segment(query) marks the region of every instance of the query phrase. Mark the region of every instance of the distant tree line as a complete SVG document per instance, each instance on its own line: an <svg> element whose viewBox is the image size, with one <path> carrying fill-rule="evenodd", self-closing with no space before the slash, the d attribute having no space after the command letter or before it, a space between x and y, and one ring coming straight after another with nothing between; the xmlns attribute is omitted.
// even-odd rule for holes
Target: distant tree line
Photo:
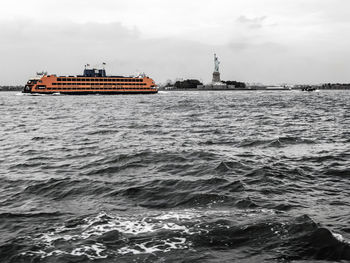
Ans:
<svg viewBox="0 0 350 263"><path fill-rule="evenodd" d="M324 89L350 89L350 84L342 83L344 84L340 83L326 83L328 84L324 84L319 88Z"/></svg>
<svg viewBox="0 0 350 263"><path fill-rule="evenodd" d="M196 89L198 85L203 85L203 83L196 79L186 79L188 80L176 81L173 86L176 89ZM232 81L223 81L221 82L227 85L231 85L235 86L235 88L243 89L246 88L246 84L244 82Z"/></svg>
<svg viewBox="0 0 350 263"><path fill-rule="evenodd" d="M186 80L180 81L176 81L174 85L174 88L179 89L196 89L197 87L197 85L202 85L202 84L199 80L193 79L188 79Z"/></svg>
<svg viewBox="0 0 350 263"><path fill-rule="evenodd" d="M236 87L234 88L239 88L241 89L246 88L246 84L244 82L232 81L228 80L230 81L220 81L226 84L227 85L233 85Z"/></svg>

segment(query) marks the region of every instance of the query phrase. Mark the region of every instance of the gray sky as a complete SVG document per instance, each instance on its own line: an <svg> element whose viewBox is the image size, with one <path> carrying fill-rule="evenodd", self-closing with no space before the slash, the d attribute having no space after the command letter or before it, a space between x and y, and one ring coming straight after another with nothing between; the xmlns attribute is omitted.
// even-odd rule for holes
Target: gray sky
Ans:
<svg viewBox="0 0 350 263"><path fill-rule="evenodd" d="M108 74L121 75L129 75L138 72L145 72L159 83L167 79L184 78L198 78L206 82L210 81L213 68L213 52L217 53L221 61L220 70L222 79L250 82L275 83L297 83L350 82L350 0L171 0L33 0L12 0L1 3L0 16L0 85L11 84L22 84L37 71L45 70L52 74L63 75L72 75L81 74L85 63L95 64L106 62Z"/></svg>

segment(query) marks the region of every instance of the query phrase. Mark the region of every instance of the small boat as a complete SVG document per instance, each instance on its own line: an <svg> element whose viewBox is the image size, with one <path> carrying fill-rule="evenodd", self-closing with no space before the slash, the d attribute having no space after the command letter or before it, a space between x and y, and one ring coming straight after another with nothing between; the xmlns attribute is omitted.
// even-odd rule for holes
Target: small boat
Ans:
<svg viewBox="0 0 350 263"><path fill-rule="evenodd" d="M316 91L317 90L316 87L309 86L305 86L303 87L302 87L301 91Z"/></svg>

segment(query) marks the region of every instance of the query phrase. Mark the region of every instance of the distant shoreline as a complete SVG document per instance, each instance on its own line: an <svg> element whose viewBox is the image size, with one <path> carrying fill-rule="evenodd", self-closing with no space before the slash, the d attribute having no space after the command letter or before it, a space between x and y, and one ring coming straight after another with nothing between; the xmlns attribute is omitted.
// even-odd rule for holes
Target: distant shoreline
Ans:
<svg viewBox="0 0 350 263"><path fill-rule="evenodd" d="M0 86L0 92L7 91L22 91L24 87L22 86Z"/></svg>
<svg viewBox="0 0 350 263"><path fill-rule="evenodd" d="M292 91L297 90L301 91L303 89L301 88L284 89L276 88L261 89L257 88L244 88L246 89L240 88L242 89L160 89L157 91L200 91L198 92L207 91L284 91ZM317 90L350 90L350 87L346 87L348 88L317 88Z"/></svg>

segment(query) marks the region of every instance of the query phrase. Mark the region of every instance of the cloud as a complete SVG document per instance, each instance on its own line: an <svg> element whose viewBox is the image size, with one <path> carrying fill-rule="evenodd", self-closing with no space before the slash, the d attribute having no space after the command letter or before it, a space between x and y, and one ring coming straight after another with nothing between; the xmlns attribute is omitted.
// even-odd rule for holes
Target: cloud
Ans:
<svg viewBox="0 0 350 263"><path fill-rule="evenodd" d="M20 84L37 71L45 70L61 75L81 74L82 66L87 63L94 64L106 61L109 74L127 75L143 70L158 81L180 77L187 78L201 78L205 81L210 81L213 68L212 56L215 51L220 57L223 79L240 80L250 82L316 82L328 81L349 82L348 72L350 57L350 37L349 33L350 19L346 12L350 7L350 1L342 0L295 0L291 1L271 0L262 1L258 0L205 0L201 1L171 0L167 1L153 0L148 1L138 0L123 1L101 0L98 5L92 0L81 1L77 0L69 4L69 0L52 1L36 0L32 2L18 0L5 2L0 11L0 84Z"/></svg>
<svg viewBox="0 0 350 263"><path fill-rule="evenodd" d="M238 17L237 22L243 24L248 25L249 28L260 28L262 27L264 22L266 21L267 17L268 16L261 16L257 17L249 18L243 15Z"/></svg>
<svg viewBox="0 0 350 263"><path fill-rule="evenodd" d="M203 44L193 41L174 38L146 39L141 37L138 28L128 28L119 23L70 23L58 24L54 23L48 24L27 21L0 23L0 38L4 40L0 42L0 56L3 60L0 64L0 84L22 84L37 71L46 70L52 74L65 75L80 74L85 63L96 64L106 61L108 73L118 75L129 75L138 72L145 72L158 81L163 81L168 78L186 77L191 78L201 78L206 66L210 68L206 59L211 57L213 48L209 45Z"/></svg>

